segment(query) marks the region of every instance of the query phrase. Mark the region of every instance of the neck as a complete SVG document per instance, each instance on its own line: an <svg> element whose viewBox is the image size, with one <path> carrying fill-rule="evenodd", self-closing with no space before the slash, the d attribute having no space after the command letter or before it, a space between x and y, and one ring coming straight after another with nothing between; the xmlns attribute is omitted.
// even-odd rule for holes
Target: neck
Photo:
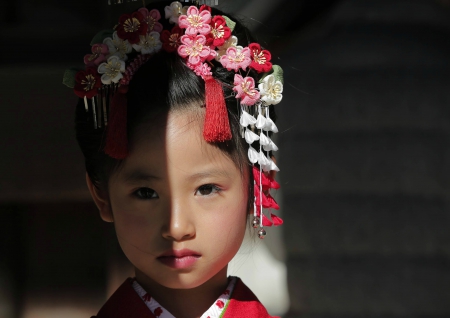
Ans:
<svg viewBox="0 0 450 318"><path fill-rule="evenodd" d="M136 279L143 288L162 306L170 312L174 316L178 318L185 318L200 317L216 300L223 292L228 285L227 272L227 266L206 282L197 287L189 289L176 289L168 288L156 282L148 277L137 269L136 270Z"/></svg>

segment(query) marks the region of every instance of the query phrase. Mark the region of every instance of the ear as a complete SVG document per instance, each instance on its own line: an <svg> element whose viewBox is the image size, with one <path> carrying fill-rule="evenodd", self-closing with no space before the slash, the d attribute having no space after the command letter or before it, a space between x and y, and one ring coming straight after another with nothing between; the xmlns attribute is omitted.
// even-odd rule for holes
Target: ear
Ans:
<svg viewBox="0 0 450 318"><path fill-rule="evenodd" d="M86 182L91 195L96 205L99 210L101 218L105 221L108 222L114 222L113 216L111 208L106 191L98 189L92 182L88 174L86 172Z"/></svg>

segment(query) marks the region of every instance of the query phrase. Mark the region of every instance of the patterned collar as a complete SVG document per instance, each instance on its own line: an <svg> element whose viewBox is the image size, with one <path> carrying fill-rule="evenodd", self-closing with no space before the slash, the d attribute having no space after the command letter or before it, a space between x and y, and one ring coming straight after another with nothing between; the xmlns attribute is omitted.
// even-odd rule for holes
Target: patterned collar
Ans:
<svg viewBox="0 0 450 318"><path fill-rule="evenodd" d="M230 297L234 289L238 277L229 277L229 283L225 291L219 297L211 306L200 318L221 318L224 312L227 307ZM159 304L155 299L150 296L135 279L132 284L133 289L134 289L150 310L156 318L175 318L172 314Z"/></svg>

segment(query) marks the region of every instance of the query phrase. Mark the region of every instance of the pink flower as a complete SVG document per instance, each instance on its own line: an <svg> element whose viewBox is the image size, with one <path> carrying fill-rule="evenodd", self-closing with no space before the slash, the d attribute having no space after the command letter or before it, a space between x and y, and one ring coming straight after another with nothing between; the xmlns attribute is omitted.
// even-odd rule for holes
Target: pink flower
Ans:
<svg viewBox="0 0 450 318"><path fill-rule="evenodd" d="M187 65L189 67L197 74L195 75L202 77L203 79L207 76L212 76L212 74L210 66L205 63L200 63L196 65L193 65L188 62Z"/></svg>
<svg viewBox="0 0 450 318"><path fill-rule="evenodd" d="M194 5L188 8L186 15L181 15L178 20L180 28L186 28L186 35L196 35L199 33L203 35L207 35L211 30L210 21L211 23L211 14L208 10L204 10L200 12Z"/></svg>
<svg viewBox="0 0 450 318"><path fill-rule="evenodd" d="M209 61L210 61L216 58L217 56L217 52L213 49L210 50L210 55L208 56L206 60Z"/></svg>
<svg viewBox="0 0 450 318"><path fill-rule="evenodd" d="M240 74L235 74L234 81L234 86L233 90L237 92L236 98L241 98L241 104L248 105L253 105L259 100L260 96L259 91L255 89L255 80L251 77L247 77L243 78Z"/></svg>
<svg viewBox="0 0 450 318"><path fill-rule="evenodd" d="M240 67L244 70L250 65L251 61L251 56L250 58L251 53L248 47L244 48L240 47L229 47L226 52L220 59L221 64L228 70L234 69L236 73Z"/></svg>
<svg viewBox="0 0 450 318"><path fill-rule="evenodd" d="M92 54L86 54L84 58L84 62L88 67L93 66L97 66L106 60L105 54L106 56L109 52L108 46L104 44L94 44L92 47Z"/></svg>
<svg viewBox="0 0 450 318"><path fill-rule="evenodd" d="M206 45L206 39L204 35L199 35L192 37L184 34L181 38L182 45L179 46L178 51L179 55L185 58L187 57L189 63L195 66L205 61L209 57L211 53L210 54L211 49Z"/></svg>
<svg viewBox="0 0 450 318"><path fill-rule="evenodd" d="M154 9L150 11L149 12L147 8L141 8L137 11L142 14L143 18L143 22L147 23L148 26L147 33L149 33L153 31L160 33L163 29L163 28L162 24L158 22L161 18L161 16L158 10Z"/></svg>

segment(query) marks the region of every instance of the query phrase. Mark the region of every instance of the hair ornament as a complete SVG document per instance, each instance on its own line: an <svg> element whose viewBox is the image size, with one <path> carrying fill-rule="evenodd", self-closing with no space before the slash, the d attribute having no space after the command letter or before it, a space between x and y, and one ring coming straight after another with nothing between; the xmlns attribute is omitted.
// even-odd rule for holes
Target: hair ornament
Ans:
<svg viewBox="0 0 450 318"><path fill-rule="evenodd" d="M240 110L241 137L248 143L248 160L253 165L254 193L254 213L253 226L258 229L259 238L264 238L266 234L264 227L281 225L283 221L271 211L280 209L270 192L271 189L279 189L280 185L273 179L272 171L280 171L270 155L279 149L269 136L279 130L269 115L269 106L278 104L282 100L283 86L283 72L281 67L272 64L270 52L264 49L257 43L251 43L246 47L240 46L237 37L232 34L237 24L225 15L212 15L210 6L219 4L217 0L194 1L195 5L184 6L182 2L174 1L161 12L156 9L150 10L144 7L130 14L122 14L115 29L100 31L92 40L90 52L84 56L85 69L79 70L70 69L65 72L63 83L74 89L75 94L84 100L85 108L94 129L106 128L106 134L104 152L111 157L117 159L125 159L128 153L127 122L127 96L128 86L137 70L155 54L163 50L169 53L177 54L184 59L186 65L205 81L205 104L206 110L203 134L205 140L209 142L224 142L232 138L228 114L223 91L224 86L231 88ZM212 76L212 70L218 63L234 75L234 83L221 83ZM166 30L160 21L164 17L172 26ZM109 0L110 4L123 3L123 0ZM249 75L251 71L258 75L259 81ZM264 209L268 210L266 217Z"/></svg>

